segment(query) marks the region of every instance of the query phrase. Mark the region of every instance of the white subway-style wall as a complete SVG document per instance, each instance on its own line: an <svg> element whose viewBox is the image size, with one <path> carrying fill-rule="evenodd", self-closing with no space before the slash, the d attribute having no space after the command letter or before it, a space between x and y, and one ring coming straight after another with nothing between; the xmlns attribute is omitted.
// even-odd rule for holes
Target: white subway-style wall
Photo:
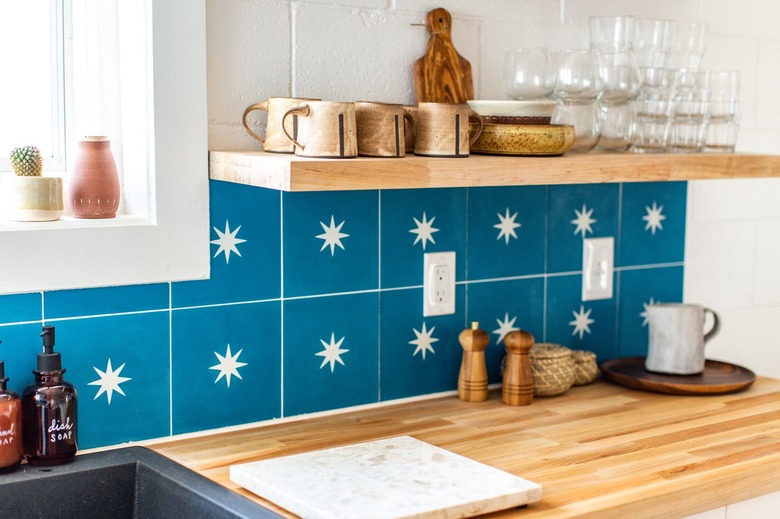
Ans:
<svg viewBox="0 0 780 519"><path fill-rule="evenodd" d="M410 25L424 22L427 11L442 6L453 14L453 42L460 53L471 62L477 98L504 99L500 65L506 50L524 46L545 46L555 49L588 46L587 20L590 15L630 14L643 17L704 21L711 24L710 44L702 65L714 69L738 69L742 71L742 124L737 151L780 153L780 37L777 32L780 4L773 0L442 0L434 2L414 0L207 0L209 133L209 149L257 149L257 145L242 128L241 117L245 106L272 96L305 96L344 100L372 100L413 103L412 63L424 53L428 37L424 28ZM709 356L745 365L763 375L780 377L780 336L775 332L780 314L780 179L690 182L686 250L685 300L711 306L722 314L722 332L709 346Z"/></svg>

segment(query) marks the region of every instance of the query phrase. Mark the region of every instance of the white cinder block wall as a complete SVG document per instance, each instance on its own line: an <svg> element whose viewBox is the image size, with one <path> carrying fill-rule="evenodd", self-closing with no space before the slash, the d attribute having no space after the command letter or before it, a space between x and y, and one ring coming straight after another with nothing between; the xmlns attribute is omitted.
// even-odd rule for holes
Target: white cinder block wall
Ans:
<svg viewBox="0 0 780 519"><path fill-rule="evenodd" d="M521 46L546 46L553 49L583 47L588 45L587 19L592 15L630 14L642 17L705 21L711 24L711 38L703 65L713 69L742 69L742 128L737 150L780 154L780 18L780 2L766 0L441 0L434 2L416 0L207 0L208 53L209 149L257 149L257 144L242 130L241 117L245 106L272 96L298 96L340 100L371 100L413 103L412 63L424 53L428 37L424 28L410 25L424 22L426 12L438 6L453 13L453 38L456 48L472 65L477 98L504 99L501 72L504 51ZM709 345L709 356L745 365L763 375L780 377L780 336L776 331L780 319L780 180L698 181L690 184L686 255L685 300L705 304L721 312L723 332Z"/></svg>

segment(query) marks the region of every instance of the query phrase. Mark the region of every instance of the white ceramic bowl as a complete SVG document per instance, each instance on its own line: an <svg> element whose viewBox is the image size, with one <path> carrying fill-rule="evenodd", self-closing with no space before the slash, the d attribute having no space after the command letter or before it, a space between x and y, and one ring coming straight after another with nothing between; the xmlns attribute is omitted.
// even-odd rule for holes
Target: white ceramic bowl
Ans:
<svg viewBox="0 0 780 519"><path fill-rule="evenodd" d="M556 105L554 100L542 99L544 100L468 100L467 102L470 107L481 116L520 117L551 117L553 111Z"/></svg>

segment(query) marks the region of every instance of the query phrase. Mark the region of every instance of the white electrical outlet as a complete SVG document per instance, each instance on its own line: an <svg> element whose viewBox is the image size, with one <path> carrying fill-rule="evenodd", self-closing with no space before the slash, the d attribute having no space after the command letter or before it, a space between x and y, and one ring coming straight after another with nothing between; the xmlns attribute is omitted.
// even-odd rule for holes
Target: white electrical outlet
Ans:
<svg viewBox="0 0 780 519"><path fill-rule="evenodd" d="M438 253L424 253L424 261L423 316L432 316L455 314L455 264L456 256L455 252L440 252Z"/></svg>
<svg viewBox="0 0 780 519"><path fill-rule="evenodd" d="M592 238L583 240L582 301L602 300L612 298L613 294L614 250L614 237Z"/></svg>

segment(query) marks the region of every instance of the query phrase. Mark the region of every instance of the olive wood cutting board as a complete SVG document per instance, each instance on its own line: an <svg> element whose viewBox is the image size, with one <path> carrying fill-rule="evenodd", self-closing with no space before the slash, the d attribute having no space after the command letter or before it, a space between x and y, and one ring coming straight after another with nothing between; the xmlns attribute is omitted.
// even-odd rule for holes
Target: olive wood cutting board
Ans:
<svg viewBox="0 0 780 519"><path fill-rule="evenodd" d="M746 389L752 385L756 378L755 373L741 366L714 360L706 360L704 372L696 375L675 375L649 372L644 368L645 357L629 357L613 359L601 364L601 371L605 379L632 388L661 393L681 395L706 395L734 393Z"/></svg>
<svg viewBox="0 0 780 519"><path fill-rule="evenodd" d="M451 39L452 17L446 9L438 8L427 13L426 24L430 37L425 54L414 63L413 71L416 102L436 102L462 104L470 99L474 99L473 79L470 63L457 52Z"/></svg>

